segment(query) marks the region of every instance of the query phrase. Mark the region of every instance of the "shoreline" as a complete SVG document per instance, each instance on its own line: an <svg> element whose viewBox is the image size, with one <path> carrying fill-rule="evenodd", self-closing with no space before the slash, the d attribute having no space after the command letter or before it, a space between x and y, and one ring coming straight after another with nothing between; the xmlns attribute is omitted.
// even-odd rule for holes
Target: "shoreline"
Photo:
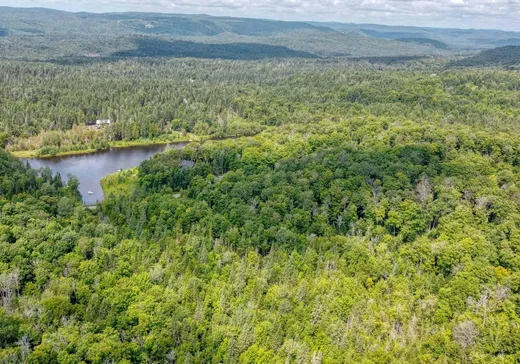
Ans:
<svg viewBox="0 0 520 364"><path fill-rule="evenodd" d="M28 159L38 158L39 159L44 159L56 157L67 156L87 154L98 152L100 150L94 149L85 149L83 150L78 150L72 151L62 152L52 155L37 155L38 150L18 151L9 151L10 154L17 158Z"/></svg>
<svg viewBox="0 0 520 364"><path fill-rule="evenodd" d="M62 152L52 155L38 155L38 150L12 151L7 151L16 158L27 159L31 159L35 158L40 159L44 159L58 157L63 157L77 155L84 155L109 150L113 148L118 149L128 148L141 146L142 147L171 144L181 143L202 142L214 140L219 140L232 139L240 137L235 135L231 136L221 136L217 137L213 136L199 136L191 134L185 137L178 138L171 140L159 139L155 140L151 139L143 139L128 141L119 141L109 142L109 148L105 149L88 149Z"/></svg>
<svg viewBox="0 0 520 364"><path fill-rule="evenodd" d="M105 149L91 149L93 148L79 150L59 152L52 155L48 154L42 155L38 155L38 150L13 151L9 151L10 154L17 158L28 159L36 158L40 159L44 159L58 157L63 157L77 155L84 155L109 150L113 148L118 149L128 148L140 146L146 147L147 146L162 145L180 143L198 142L205 139L194 135L191 136L169 140L160 139L156 140L151 139L126 141L121 141L109 142L109 148Z"/></svg>

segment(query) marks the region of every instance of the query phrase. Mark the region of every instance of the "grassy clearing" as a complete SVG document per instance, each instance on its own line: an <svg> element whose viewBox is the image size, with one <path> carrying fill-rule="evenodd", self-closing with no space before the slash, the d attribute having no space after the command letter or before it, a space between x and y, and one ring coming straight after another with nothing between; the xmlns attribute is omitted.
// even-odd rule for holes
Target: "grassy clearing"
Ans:
<svg viewBox="0 0 520 364"><path fill-rule="evenodd" d="M18 158L33 158L37 156L37 151L11 151L10 153L14 156Z"/></svg>
<svg viewBox="0 0 520 364"><path fill-rule="evenodd" d="M101 180L101 185L103 189L105 196L109 196L110 194L117 195L127 195L131 193L134 189L137 183L138 172L138 168L136 167L130 169L117 172L113 174L109 175L105 177Z"/></svg>
<svg viewBox="0 0 520 364"><path fill-rule="evenodd" d="M195 141L199 141L201 138L197 136L193 135L187 135L187 136L175 138L161 138L161 137L154 139L143 139L127 141L115 141L109 143L111 148L125 148L139 146L148 146L165 144L185 142Z"/></svg>
<svg viewBox="0 0 520 364"><path fill-rule="evenodd" d="M10 153L14 156L18 158L48 158L64 156L77 155L88 154L93 153L99 151L95 149L83 149L85 150L80 150L61 152L51 155L43 155L39 154L39 150L23 151L11 151Z"/></svg>

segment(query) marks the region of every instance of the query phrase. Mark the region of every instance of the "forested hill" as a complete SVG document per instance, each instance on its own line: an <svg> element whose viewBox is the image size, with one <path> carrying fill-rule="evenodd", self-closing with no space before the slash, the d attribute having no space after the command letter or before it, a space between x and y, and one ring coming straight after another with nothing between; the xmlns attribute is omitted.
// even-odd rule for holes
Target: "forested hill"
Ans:
<svg viewBox="0 0 520 364"><path fill-rule="evenodd" d="M453 49L466 50L479 50L493 48L499 46L518 45L520 40L520 32L486 29L467 29L445 28L414 27L412 26L394 26L371 24L331 23L311 22L311 24L318 26L325 26L340 32L349 32L356 31L373 37L391 40L392 39L398 40L405 39L420 39L424 42L432 42L439 47L441 42Z"/></svg>
<svg viewBox="0 0 520 364"><path fill-rule="evenodd" d="M257 19L250 19L226 17L214 17L206 15L195 15L152 13L74 13L42 8L20 8L0 7L0 16L3 24L12 34L40 34L53 33L58 34L67 33L107 35L107 33L115 35L136 34L157 34L177 36L213 36L224 33L248 36L268 35L299 30L309 30L321 32L335 32L332 29L303 22L292 22ZM30 19L30 27L26 22Z"/></svg>
<svg viewBox="0 0 520 364"><path fill-rule="evenodd" d="M425 28L363 24L276 21L276 20L177 14L145 13L76 13L40 8L22 8L0 7L0 56L5 59L55 60L80 58L105 59L136 57L188 57L250 59L270 58L349 57L382 57L443 56L509 45L518 44L520 33L495 30L477 30Z"/></svg>
<svg viewBox="0 0 520 364"><path fill-rule="evenodd" d="M27 9L0 7L0 53L3 58L43 60L80 57L100 58L143 57L163 56L170 57L198 57L203 53L205 58L232 58L243 59L274 58L350 56L354 57L439 55L447 52L429 44L409 43L372 37L361 34L346 34L321 25L315 25L304 22L289 22L259 19L251 19L197 15L142 13L110 13L104 14L74 13L38 8Z"/></svg>
<svg viewBox="0 0 520 364"><path fill-rule="evenodd" d="M481 67L504 66L515 66L520 67L520 46L506 46L480 52L480 53L474 56L463 59L454 63L455 66L462 67Z"/></svg>

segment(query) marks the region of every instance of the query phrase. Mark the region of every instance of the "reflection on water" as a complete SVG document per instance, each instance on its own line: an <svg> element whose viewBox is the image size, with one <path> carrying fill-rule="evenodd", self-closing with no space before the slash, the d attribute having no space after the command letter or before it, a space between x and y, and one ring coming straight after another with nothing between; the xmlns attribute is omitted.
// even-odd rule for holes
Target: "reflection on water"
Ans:
<svg viewBox="0 0 520 364"><path fill-rule="evenodd" d="M45 167L49 167L53 173L60 173L65 183L67 180L67 175L71 174L77 177L80 184L79 189L82 195L84 203L88 205L101 201L104 197L100 183L101 179L107 175L114 173L122 169L127 169L138 165L143 161L168 148L182 149L187 143L183 142L166 145L144 146L125 148L118 148L89 154L47 158L43 159L24 159L35 169L39 169ZM89 191L94 193L89 195Z"/></svg>

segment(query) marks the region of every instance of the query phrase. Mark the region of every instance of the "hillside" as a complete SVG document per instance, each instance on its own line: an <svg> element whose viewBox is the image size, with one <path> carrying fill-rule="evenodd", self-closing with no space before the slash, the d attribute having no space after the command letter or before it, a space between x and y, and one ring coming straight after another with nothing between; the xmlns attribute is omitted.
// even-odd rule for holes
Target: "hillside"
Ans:
<svg viewBox="0 0 520 364"><path fill-rule="evenodd" d="M435 48L442 49L447 49L448 45L442 42L435 40L427 38L409 38L405 37L403 38L399 38L395 39L398 40L402 42L413 43L423 44L426 45L430 45Z"/></svg>
<svg viewBox="0 0 520 364"><path fill-rule="evenodd" d="M515 45L516 46L520 46L520 38L510 38L501 40L495 42L495 45L500 47L501 46L511 46Z"/></svg>
<svg viewBox="0 0 520 364"><path fill-rule="evenodd" d="M375 57L440 55L445 51L424 44L400 42L355 34L346 34L327 27L303 22L289 22L259 19L250 19L196 15L141 13L110 13L104 14L74 13L45 9L24 9L1 7L0 12L0 54L7 59L34 59L44 60L76 57L107 58L163 56L170 57L198 57L202 55L206 58L242 59L345 56L360 57Z"/></svg>
<svg viewBox="0 0 520 364"><path fill-rule="evenodd" d="M518 44L520 33L495 30L478 30L427 28L362 24L274 21L276 20L177 14L143 13L75 13L39 8L20 8L0 7L0 53L3 59L22 59L45 60L79 57L98 58L108 58L156 56L160 53L168 57L198 57L199 53L210 54L205 58L231 58L234 53L237 59L244 59L308 57L365 57L444 56L463 51L481 50L497 46ZM174 42L161 50L162 42ZM253 44L250 50L243 50L246 44ZM224 50L217 44L228 44ZM187 50L178 49L186 45ZM143 48L142 43L149 43Z"/></svg>
<svg viewBox="0 0 520 364"><path fill-rule="evenodd" d="M148 34L178 36L213 36L224 33L252 36L268 35L305 29L321 32L334 32L330 28L312 25L304 22L290 22L256 19L246 19L227 17L214 17L206 15L165 14L159 13L74 13L42 8L20 8L0 7L0 21L2 25L10 34L17 35L42 34L91 34L119 36L133 34Z"/></svg>
<svg viewBox="0 0 520 364"><path fill-rule="evenodd" d="M485 67L502 66L500 67L509 66L520 66L520 46L508 46L504 47L500 47L489 50L483 51L474 56L463 59L451 64L454 66L461 67Z"/></svg>
<svg viewBox="0 0 520 364"><path fill-rule="evenodd" d="M369 36L384 39L418 38L438 41L446 44L451 48L457 50L480 50L503 45L515 45L520 36L520 32L505 31L499 30L475 29L432 28L428 27L398 26L394 26L371 24L334 23L309 22L317 26L325 26L340 32L360 31Z"/></svg>

